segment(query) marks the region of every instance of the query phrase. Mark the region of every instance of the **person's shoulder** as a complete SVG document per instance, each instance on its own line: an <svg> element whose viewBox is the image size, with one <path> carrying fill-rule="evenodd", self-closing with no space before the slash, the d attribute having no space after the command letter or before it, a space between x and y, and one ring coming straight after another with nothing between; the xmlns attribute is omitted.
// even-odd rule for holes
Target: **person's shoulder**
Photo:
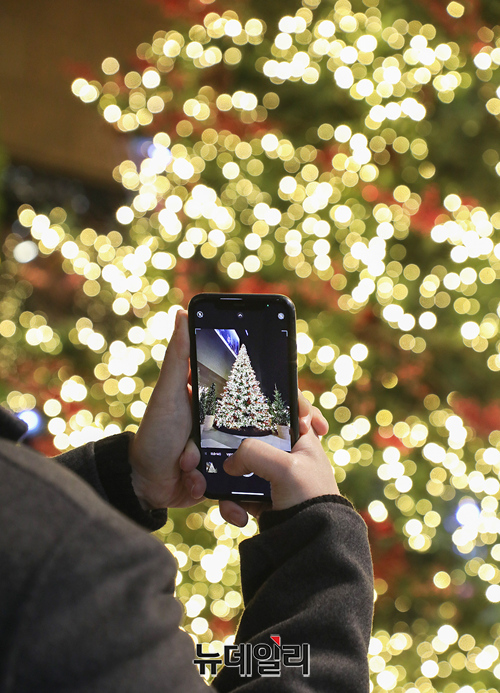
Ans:
<svg viewBox="0 0 500 693"><path fill-rule="evenodd" d="M54 604L64 604L66 616L55 608L54 622L71 620L72 601L90 604L89 609L93 609L89 595L100 591L110 603L116 594L138 580L139 573L145 584L159 584L158 593L167 585L173 592L177 567L170 553L144 530L109 505L86 483L55 460L44 457L30 448L1 439L0 450L0 629L0 646L3 642L8 650L20 643L14 639L21 632L18 624L23 623L24 632L30 637L30 624Z"/></svg>
<svg viewBox="0 0 500 693"><path fill-rule="evenodd" d="M97 560L97 556L119 556L141 555L141 562L150 560L162 570L175 575L175 564L170 555L155 538L106 502L86 483L55 460L43 456L26 446L15 444L3 439L0 449L0 562L3 568L0 572L0 593L7 594L23 590L30 575L36 575L58 555L58 561L67 566L79 561Z"/></svg>
<svg viewBox="0 0 500 693"><path fill-rule="evenodd" d="M10 527L10 535L15 534L19 537L32 536L36 533L37 541L47 541L66 530L69 524L94 522L111 525L117 533L148 535L144 531L127 519L97 495L94 490L74 473L64 467L55 460L43 456L26 446L2 440L0 455L0 524L4 527Z"/></svg>

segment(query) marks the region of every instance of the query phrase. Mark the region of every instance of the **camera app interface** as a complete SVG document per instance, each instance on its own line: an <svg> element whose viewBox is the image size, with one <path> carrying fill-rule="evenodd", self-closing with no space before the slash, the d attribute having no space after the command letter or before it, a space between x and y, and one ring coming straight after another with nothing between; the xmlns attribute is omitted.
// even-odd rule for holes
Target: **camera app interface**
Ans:
<svg viewBox="0 0 500 693"><path fill-rule="evenodd" d="M203 471L210 486L221 493L260 495L269 492L268 483L253 475L243 478L227 476L222 467L224 460L236 450L244 438L255 437L279 449L290 451L292 446L290 422L290 386L288 368L290 331L289 314L285 306L271 302L258 308L239 306L236 301L227 306L219 309L212 305L201 305L197 308L195 322L201 445Z"/></svg>

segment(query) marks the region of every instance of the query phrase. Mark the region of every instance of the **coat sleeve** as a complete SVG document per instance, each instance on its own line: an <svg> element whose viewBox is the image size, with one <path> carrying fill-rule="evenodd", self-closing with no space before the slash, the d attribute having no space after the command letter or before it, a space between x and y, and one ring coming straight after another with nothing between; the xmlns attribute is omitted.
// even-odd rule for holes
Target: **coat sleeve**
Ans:
<svg viewBox="0 0 500 693"><path fill-rule="evenodd" d="M373 584L372 565L365 524L349 503L339 496L324 496L307 502L293 509L293 515L286 511L264 514L261 520L261 534L240 544L242 585L245 607L237 635L237 642L271 644L270 635L280 635L282 645L310 644L310 675L304 678L302 668L282 667L280 678L258 677L254 660L254 678L237 682L239 669L232 667L222 669L214 684L220 693L236 690L246 693L294 692L365 693L370 689L367 654L371 631L373 604Z"/></svg>
<svg viewBox="0 0 500 693"><path fill-rule="evenodd" d="M119 511L149 531L154 531L162 527L167 521L167 509L146 510L142 507L134 492L131 480L131 469L128 459L128 452L132 433L125 432L73 449L54 458L61 464L74 472L82 479L94 488L97 493Z"/></svg>

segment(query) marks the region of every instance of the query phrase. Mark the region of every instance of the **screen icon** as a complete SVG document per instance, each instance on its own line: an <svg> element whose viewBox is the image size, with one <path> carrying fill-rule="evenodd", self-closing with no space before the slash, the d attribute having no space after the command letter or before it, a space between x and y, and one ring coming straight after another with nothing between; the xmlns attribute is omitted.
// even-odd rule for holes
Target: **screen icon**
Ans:
<svg viewBox="0 0 500 693"><path fill-rule="evenodd" d="M281 321L282 320L285 318L284 313L280 313L282 312L278 313L278 317Z"/></svg>
<svg viewBox="0 0 500 693"><path fill-rule="evenodd" d="M199 318L203 318L203 311L199 310L198 312L197 310L197 317Z"/></svg>

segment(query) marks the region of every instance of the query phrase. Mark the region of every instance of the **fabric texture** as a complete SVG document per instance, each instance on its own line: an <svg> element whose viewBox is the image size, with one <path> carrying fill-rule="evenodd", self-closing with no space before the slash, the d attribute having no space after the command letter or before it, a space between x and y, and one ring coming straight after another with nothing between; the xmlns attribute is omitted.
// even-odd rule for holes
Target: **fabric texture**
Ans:
<svg viewBox="0 0 500 693"><path fill-rule="evenodd" d="M192 639L179 628L183 610L174 597L176 562L163 545L141 528L162 521L143 511L132 491L126 439L117 435L101 445L90 444L52 460L9 440L8 417L0 421L0 603L0 693L196 693L208 690L193 662L195 655ZM311 645L311 675L305 678L298 668L282 668L281 678L241 678L235 666L223 669L212 686L222 693L229 691L364 693L368 691L367 648L370 634L373 598L370 555L364 523L347 501L329 495L286 511L264 513L261 534L240 543L241 568L245 610L238 631L238 643L269 642L270 634L280 634L283 643Z"/></svg>

